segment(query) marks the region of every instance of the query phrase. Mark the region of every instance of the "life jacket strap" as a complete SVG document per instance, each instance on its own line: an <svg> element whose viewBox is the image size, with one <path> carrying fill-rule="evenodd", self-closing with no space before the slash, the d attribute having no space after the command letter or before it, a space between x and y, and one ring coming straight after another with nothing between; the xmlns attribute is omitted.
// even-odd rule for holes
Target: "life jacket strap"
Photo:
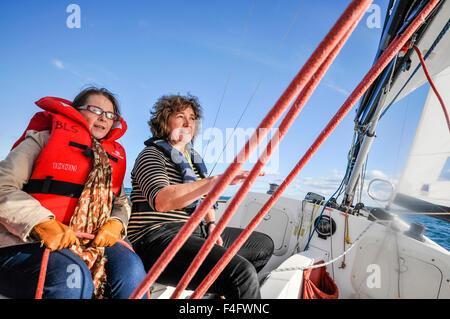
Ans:
<svg viewBox="0 0 450 319"><path fill-rule="evenodd" d="M52 176L47 176L46 179L30 179L27 184L23 185L23 191L24 191L30 194L49 194L65 196L73 198L79 198L84 188L84 185L67 182L55 180L54 181Z"/></svg>
<svg viewBox="0 0 450 319"><path fill-rule="evenodd" d="M92 149L87 146L88 145L81 144L71 141L69 142L69 146L71 146L79 148L83 150L83 154L88 157L93 157L93 153ZM115 157L106 152L109 159L110 159L117 163L118 162L118 158Z"/></svg>

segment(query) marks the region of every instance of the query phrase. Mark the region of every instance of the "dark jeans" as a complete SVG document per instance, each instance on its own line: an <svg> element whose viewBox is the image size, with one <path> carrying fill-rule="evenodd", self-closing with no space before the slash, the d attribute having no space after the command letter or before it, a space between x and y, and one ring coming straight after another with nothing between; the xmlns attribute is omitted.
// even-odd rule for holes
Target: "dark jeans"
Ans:
<svg viewBox="0 0 450 319"><path fill-rule="evenodd" d="M228 299L260 299L259 283L257 274L266 264L273 253L274 245L272 239L267 235L254 231L238 252L222 272L208 291L223 296ZM204 225L200 224L165 269L156 281L161 284L176 286L205 242L206 235ZM168 223L146 235L133 245L136 252L141 258L147 271L150 269L185 223ZM227 227L222 234L223 246L215 245L202 264L187 288L194 291L209 272L213 268L242 231L242 229Z"/></svg>
<svg viewBox="0 0 450 319"><path fill-rule="evenodd" d="M33 298L36 290L44 249L38 244L33 243L0 248L0 294L9 298L29 299ZM85 263L69 249L63 249L50 253L43 294L42 298L55 299L87 299L91 298L94 288L91 274ZM106 297L112 298L125 299L129 297L146 275L143 264L138 255L117 242L114 246L105 248L105 254L108 260L105 265L105 269L107 278Z"/></svg>

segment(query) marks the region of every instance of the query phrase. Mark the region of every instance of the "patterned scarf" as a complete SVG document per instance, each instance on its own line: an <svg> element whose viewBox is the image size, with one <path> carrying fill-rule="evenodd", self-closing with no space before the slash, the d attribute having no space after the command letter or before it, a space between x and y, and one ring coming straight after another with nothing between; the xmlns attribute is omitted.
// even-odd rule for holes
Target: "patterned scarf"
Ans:
<svg viewBox="0 0 450 319"><path fill-rule="evenodd" d="M107 154L98 141L92 137L93 166L69 224L75 232L93 233L103 226L109 217L112 207L113 196L112 187L112 169ZM87 265L92 275L94 286L94 297L99 299L103 298L106 280L105 264L107 260L104 255L105 247L90 247L83 244L78 247L73 246L71 250L83 260Z"/></svg>

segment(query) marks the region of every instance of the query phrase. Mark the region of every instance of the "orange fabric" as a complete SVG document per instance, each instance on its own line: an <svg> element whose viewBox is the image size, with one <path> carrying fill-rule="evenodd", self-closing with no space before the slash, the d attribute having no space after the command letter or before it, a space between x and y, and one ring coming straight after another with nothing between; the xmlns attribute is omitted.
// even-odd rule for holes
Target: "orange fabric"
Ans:
<svg viewBox="0 0 450 319"><path fill-rule="evenodd" d="M338 299L338 288L329 274L326 270L325 266L322 267L311 269L304 270L303 275L303 290L302 299ZM318 263L324 263L322 261Z"/></svg>
<svg viewBox="0 0 450 319"><path fill-rule="evenodd" d="M27 130L50 130L51 132L49 140L35 161L30 181L35 180L45 180L48 176L53 181L68 182L84 186L92 169L92 158L84 153L83 149L69 145L73 142L91 149L93 146L86 120L77 110L70 106L70 101L57 98L46 97L35 103L46 111L35 114L21 138L14 144L13 148L23 141ZM113 172L112 182L113 180L112 190L117 197L122 185L126 170L126 156L124 148L115 140L123 135L127 128L124 120L120 118L113 126L106 138L100 140L101 147L116 160L109 160ZM38 201L55 215L56 220L68 225L78 202L79 198L46 193L29 193Z"/></svg>

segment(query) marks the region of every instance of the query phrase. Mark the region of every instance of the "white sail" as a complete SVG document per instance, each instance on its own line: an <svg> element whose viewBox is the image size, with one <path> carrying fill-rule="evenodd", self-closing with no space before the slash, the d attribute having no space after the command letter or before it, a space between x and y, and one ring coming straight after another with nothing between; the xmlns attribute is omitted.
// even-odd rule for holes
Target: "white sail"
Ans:
<svg viewBox="0 0 450 319"><path fill-rule="evenodd" d="M397 192L433 204L443 206L450 207L450 133L448 129L442 108L433 90L430 88L414 140L412 144L407 162L397 188ZM449 67L434 77L433 80L445 103L449 113L450 95L450 67Z"/></svg>

